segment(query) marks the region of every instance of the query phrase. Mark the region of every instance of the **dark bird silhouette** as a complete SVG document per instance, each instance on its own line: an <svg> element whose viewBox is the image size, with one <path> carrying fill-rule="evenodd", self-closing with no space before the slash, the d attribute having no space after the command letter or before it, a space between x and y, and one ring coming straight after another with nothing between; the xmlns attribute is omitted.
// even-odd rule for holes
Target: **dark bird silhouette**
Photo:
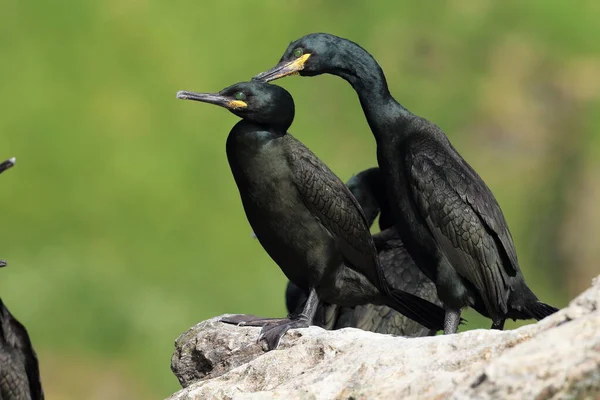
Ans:
<svg viewBox="0 0 600 400"><path fill-rule="evenodd" d="M357 201L340 179L306 147L287 132L294 118L294 103L290 94L280 87L260 82L246 82L231 86L217 93L178 92L177 98L206 102L224 107L243 119L234 126L227 139L226 147L228 160L249 222L262 246L290 280L310 294L302 313L286 318L267 319L250 316L236 316L222 319L224 322L257 326L263 326L260 338L266 341L270 349L276 348L281 338L288 329L307 327L312 323L319 301L346 306L371 303L387 305L431 329L438 330L443 328L444 312L442 308L418 297L392 288L383 275L369 230L369 225Z"/></svg>
<svg viewBox="0 0 600 400"><path fill-rule="evenodd" d="M25 327L13 317L0 298L0 400L32 400L45 399L41 384L39 372L38 360Z"/></svg>
<svg viewBox="0 0 600 400"><path fill-rule="evenodd" d="M26 329L9 311L0 298L0 400L35 400L44 399L39 373L38 360ZM15 165L15 158L0 163L0 174ZM4 260L0 260L0 268L7 265Z"/></svg>
<svg viewBox="0 0 600 400"><path fill-rule="evenodd" d="M386 277L393 287L413 294L439 305L434 283L427 278L414 263L406 251L393 225L393 219L390 215L384 184L379 168L370 168L352 177L345 183L361 206L370 226L379 214L379 232L373 236L380 263ZM369 304L352 307L342 307L332 304L320 303L315 317L314 324L330 330L352 327L379 333L401 336L418 337L436 334L435 331L428 329L386 306ZM286 306L290 314L300 313L309 295L289 281L286 290Z"/></svg>
<svg viewBox="0 0 600 400"><path fill-rule="evenodd" d="M289 45L278 65L254 78L268 82L291 74L311 76L327 73L342 77L355 89L369 125L376 139L378 161L385 178L387 190L399 235L412 258L426 275L436 283L438 295L446 310L445 333L453 333L457 331L462 309L470 305L483 315L492 319L492 328L503 329L505 319L542 319L558 310L538 300L527 286L520 270L513 241L503 214L493 194L481 178L453 147L444 133L437 125L412 113L396 101L391 95L382 69L370 54L354 42L325 33L308 34Z"/></svg>

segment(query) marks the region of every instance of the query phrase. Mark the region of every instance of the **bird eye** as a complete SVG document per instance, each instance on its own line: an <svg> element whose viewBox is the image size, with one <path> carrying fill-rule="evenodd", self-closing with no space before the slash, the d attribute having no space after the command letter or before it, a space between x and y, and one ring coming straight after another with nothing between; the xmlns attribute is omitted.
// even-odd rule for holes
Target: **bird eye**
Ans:
<svg viewBox="0 0 600 400"><path fill-rule="evenodd" d="M303 49L301 48L296 48L293 53L293 55L297 58L303 55Z"/></svg>
<svg viewBox="0 0 600 400"><path fill-rule="evenodd" d="M246 96L244 92L237 92L235 95L235 99L238 100L242 101L246 99Z"/></svg>

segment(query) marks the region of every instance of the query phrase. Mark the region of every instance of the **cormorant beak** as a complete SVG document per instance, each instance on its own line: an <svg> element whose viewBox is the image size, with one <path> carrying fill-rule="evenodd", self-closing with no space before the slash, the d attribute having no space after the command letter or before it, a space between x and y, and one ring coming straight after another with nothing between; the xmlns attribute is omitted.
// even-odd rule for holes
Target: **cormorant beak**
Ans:
<svg viewBox="0 0 600 400"><path fill-rule="evenodd" d="M0 173L1 173L10 168L14 166L16 162L16 158L12 157L14 158L12 158L1 163L0 164Z"/></svg>
<svg viewBox="0 0 600 400"><path fill-rule="evenodd" d="M281 62L274 67L253 77L254 80L259 80L265 82L269 82L290 75L299 74L299 71L303 70L305 65L306 61L310 58L311 54L307 53L291 61L285 61Z"/></svg>
<svg viewBox="0 0 600 400"><path fill-rule="evenodd" d="M239 100L235 100L219 94L215 93L201 93L185 91L181 91L177 92L177 99L192 100L218 105L228 109L233 110L242 108L246 108L248 106L246 102Z"/></svg>

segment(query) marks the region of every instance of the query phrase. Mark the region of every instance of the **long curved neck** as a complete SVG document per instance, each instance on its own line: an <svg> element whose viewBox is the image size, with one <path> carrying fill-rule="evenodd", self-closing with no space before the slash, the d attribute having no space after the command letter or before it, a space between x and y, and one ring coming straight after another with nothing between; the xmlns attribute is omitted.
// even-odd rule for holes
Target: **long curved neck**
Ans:
<svg viewBox="0 0 600 400"><path fill-rule="evenodd" d="M361 47L352 43L342 57L344 67L336 69L334 73L349 82L358 95L362 108L371 129L376 138L391 134L390 125L399 119L408 119L413 115L393 98L389 91L386 79L382 69L373 57Z"/></svg>

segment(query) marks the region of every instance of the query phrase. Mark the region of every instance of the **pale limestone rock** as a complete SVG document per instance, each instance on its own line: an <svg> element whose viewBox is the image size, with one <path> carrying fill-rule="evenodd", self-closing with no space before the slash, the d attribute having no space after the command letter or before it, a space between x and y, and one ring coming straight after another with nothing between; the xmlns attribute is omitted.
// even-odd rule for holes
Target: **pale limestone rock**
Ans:
<svg viewBox="0 0 600 400"><path fill-rule="evenodd" d="M315 327L287 332L277 351L264 352L262 344L256 344L260 328L238 327L221 323L215 318L196 325L178 338L171 366L184 388L168 399L176 400L221 399L420 399L600 399L600 279L596 278L593 286L577 298L566 308L541 322L510 331L475 330L453 335L406 339L348 328L336 331L328 331Z"/></svg>

